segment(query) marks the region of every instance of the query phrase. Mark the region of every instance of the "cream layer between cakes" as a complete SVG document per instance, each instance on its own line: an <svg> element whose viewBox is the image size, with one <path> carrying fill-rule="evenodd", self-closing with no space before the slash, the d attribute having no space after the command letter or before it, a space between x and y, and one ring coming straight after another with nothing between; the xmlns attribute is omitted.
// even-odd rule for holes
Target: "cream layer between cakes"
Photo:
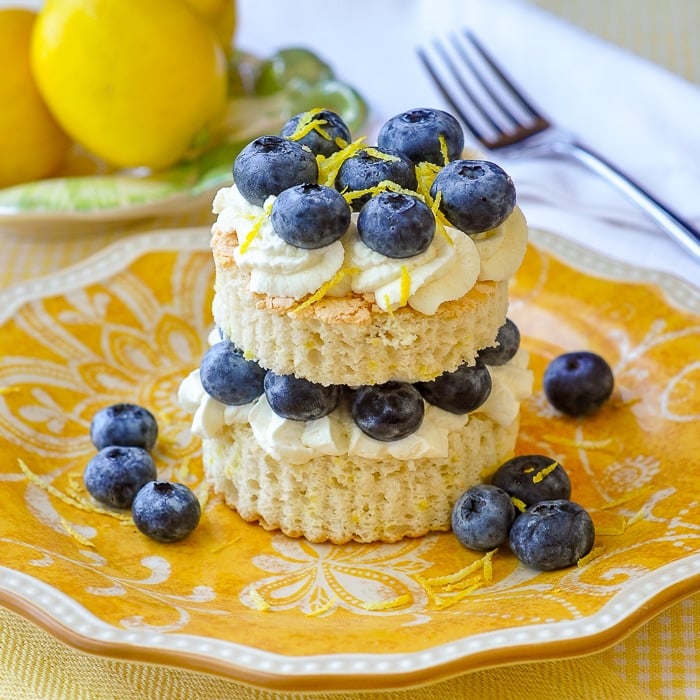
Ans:
<svg viewBox="0 0 700 700"><path fill-rule="evenodd" d="M418 431L398 441L382 442L365 435L353 422L344 404L324 418L311 421L291 421L273 414L264 396L242 406L226 406L205 393L196 370L180 385L179 404L194 414L192 431L202 438L206 477L245 520L258 521L266 528L278 528L290 536L303 536L314 541L394 541L405 536L418 536L433 530L449 530L452 504L465 488L484 479L512 454L517 434L521 402L532 393L532 379L527 352L521 349L505 366L489 367L493 385L488 400L471 414L454 414L426 403L426 415Z"/></svg>

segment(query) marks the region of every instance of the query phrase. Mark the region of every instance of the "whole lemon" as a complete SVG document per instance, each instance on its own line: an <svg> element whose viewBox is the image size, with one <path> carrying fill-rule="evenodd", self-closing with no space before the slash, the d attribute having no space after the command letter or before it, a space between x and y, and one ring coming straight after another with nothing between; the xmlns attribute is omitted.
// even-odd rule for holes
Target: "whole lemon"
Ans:
<svg viewBox="0 0 700 700"><path fill-rule="evenodd" d="M236 8L234 0L186 0L207 22L215 31L225 53L230 54L233 48L233 38L236 26Z"/></svg>
<svg viewBox="0 0 700 700"><path fill-rule="evenodd" d="M191 145L205 138L207 130L223 113L226 100L226 59L213 30L185 0L47 0L35 25L32 41L32 66L41 92L58 121L71 136L88 150L116 167L146 166L156 170L169 166L181 159Z"/></svg>
<svg viewBox="0 0 700 700"><path fill-rule="evenodd" d="M52 117L37 88L30 67L30 38L37 13L27 9L3 8L0 12L0 112L0 188L54 175L66 158L71 142Z"/></svg>

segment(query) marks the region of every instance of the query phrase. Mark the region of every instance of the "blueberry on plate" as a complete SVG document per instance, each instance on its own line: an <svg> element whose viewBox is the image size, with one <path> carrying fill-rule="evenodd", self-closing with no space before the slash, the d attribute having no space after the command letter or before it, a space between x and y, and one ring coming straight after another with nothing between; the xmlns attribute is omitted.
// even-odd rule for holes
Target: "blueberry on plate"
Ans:
<svg viewBox="0 0 700 700"><path fill-rule="evenodd" d="M313 183L297 185L282 191L273 204L271 214L272 225L277 235L290 245L304 249L316 249L324 247L340 239L349 227L351 219L351 209L338 191L328 187Z"/></svg>
<svg viewBox="0 0 700 700"><path fill-rule="evenodd" d="M338 114L326 109L317 111L312 111L296 114L285 123L280 132L283 137L290 138L300 131L306 131L302 136L292 139L307 147L316 155L330 156L351 142L351 134L349 128Z"/></svg>
<svg viewBox="0 0 700 700"><path fill-rule="evenodd" d="M459 541L468 548L483 551L490 550L500 546L508 539L511 525L514 520L516 513L511 497L500 488L485 483L468 488L457 500L451 514L452 530Z"/></svg>
<svg viewBox="0 0 700 700"><path fill-rule="evenodd" d="M457 414L465 414L474 411L484 403L490 394L492 387L492 381L490 373L484 364L477 360L474 365L463 364L453 371L443 373L433 380L426 382L417 382L415 386L424 398L430 403L444 410Z"/></svg>
<svg viewBox="0 0 700 700"><path fill-rule="evenodd" d="M90 438L93 444L98 450L111 445L141 447L147 450L151 450L157 441L158 429L156 419L150 411L138 405L129 403L118 403L103 408L96 412L91 422L90 429Z"/></svg>
<svg viewBox="0 0 700 700"><path fill-rule="evenodd" d="M402 153L393 149L365 148L344 161L338 171L335 184L337 189L341 192L350 191L359 191L375 187L381 182L386 180L391 181L405 189L415 190L417 186L417 180L413 163ZM366 194L354 199L351 204L354 211L359 211L370 198L372 194Z"/></svg>
<svg viewBox="0 0 700 700"><path fill-rule="evenodd" d="M239 191L248 202L261 206L270 195L277 195L285 189L299 184L316 182L318 178L318 168L314 154L307 148L298 143L282 137L269 135L259 137L244 147L233 163L233 179Z"/></svg>
<svg viewBox="0 0 700 700"><path fill-rule="evenodd" d="M352 393L351 414L358 427L368 436L381 441L393 441L401 439L415 432L422 424L425 409L423 399L415 387L407 382L391 381L383 384L361 386Z"/></svg>
<svg viewBox="0 0 700 700"><path fill-rule="evenodd" d="M438 165L446 165L440 136L444 138L448 161L459 158L464 147L464 133L458 121L451 115L441 110L425 108L415 108L397 115L388 120L381 128L378 135L378 145L382 148L394 149L402 152L416 164L426 161Z"/></svg>
<svg viewBox="0 0 700 700"><path fill-rule="evenodd" d="M440 209L452 225L467 234L481 233L495 228L504 222L513 211L516 200L516 192L512 180L501 167L489 161L481 160L456 160L447 164L436 176L431 187L430 194L434 200L441 192Z"/></svg>
<svg viewBox="0 0 700 700"><path fill-rule="evenodd" d="M572 416L582 416L595 412L608 400L612 393L614 385L614 376L609 364L600 356L595 353L586 351L577 351L562 354L553 359L548 365L543 376L543 386L545 395L553 407L565 414Z"/></svg>
<svg viewBox="0 0 700 700"><path fill-rule="evenodd" d="M160 542L167 543L183 539L197 527L201 516L201 507L195 494L184 484L152 480L143 486L134 499L132 506L132 518L137 528L145 535Z"/></svg>
<svg viewBox="0 0 700 700"><path fill-rule="evenodd" d="M340 387L336 385L325 386L293 375L283 374L277 374L269 370L264 379L264 389L266 398L273 412L283 418L300 421L319 419L331 413L337 406L340 395Z"/></svg>
<svg viewBox="0 0 700 700"><path fill-rule="evenodd" d="M574 565L591 551L595 538L595 530L593 522L587 511L579 505L568 500L549 500L533 505L517 516L510 530L510 546L513 553L521 562L530 567L543 571L556 570Z"/></svg>
<svg viewBox="0 0 700 700"><path fill-rule="evenodd" d="M555 459L542 455L533 454L513 457L499 467L491 479L492 484L504 490L511 496L523 502L527 507L542 501L552 500L569 499L571 494L571 484L569 476L563 467Z"/></svg>
<svg viewBox="0 0 700 700"><path fill-rule="evenodd" d="M418 198L408 195L392 192L381 192L363 205L357 220L357 230L360 238L369 248L390 258L405 258L417 255L425 251L433 240L436 228L435 218L431 210Z"/></svg>
<svg viewBox="0 0 700 700"><path fill-rule="evenodd" d="M488 365L495 366L504 365L514 357L520 346L521 335L518 328L512 320L506 318L506 322L500 328L496 337L494 346L484 348L479 351L478 356L479 360Z"/></svg>
<svg viewBox="0 0 700 700"><path fill-rule="evenodd" d="M141 447L127 446L109 446L101 449L88 463L83 474L83 479L86 489L95 500L115 508L130 508L137 492L148 482L156 478L156 468L150 453Z"/></svg>
<svg viewBox="0 0 700 700"><path fill-rule="evenodd" d="M203 357L200 367L200 378L203 388L210 396L227 405L241 405L251 402L263 393L263 384L266 370L255 362L244 358L242 352L228 339L211 346Z"/></svg>

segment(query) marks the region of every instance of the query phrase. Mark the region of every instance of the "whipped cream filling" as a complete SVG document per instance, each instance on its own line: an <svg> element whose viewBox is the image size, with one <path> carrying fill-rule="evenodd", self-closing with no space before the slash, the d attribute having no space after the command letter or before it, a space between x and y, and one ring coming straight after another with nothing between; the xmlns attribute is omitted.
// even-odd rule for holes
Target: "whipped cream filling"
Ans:
<svg viewBox="0 0 700 700"><path fill-rule="evenodd" d="M221 435L226 426L249 424L260 447L273 458L295 464L302 464L319 455L339 456L344 455L379 459L390 456L401 461L425 457L438 458L447 457L449 432L465 427L472 415L484 415L500 425L509 425L518 415L521 402L532 394L533 374L528 368L529 355L522 347L511 361L503 366L488 366L492 379L492 391L485 403L472 414L454 414L425 402L425 415L419 430L402 439L388 442L375 440L362 432L352 419L346 407L342 404L328 416L312 421L295 421L282 418L273 412L263 394L251 403L240 406L227 406L210 397L202 387L198 369L191 372L180 385L178 399L180 406L193 415L192 432L203 439L212 439Z"/></svg>
<svg viewBox="0 0 700 700"><path fill-rule="evenodd" d="M527 243L527 229L523 215L517 208L505 223L492 231L473 238L452 227L437 231L429 248L419 255L400 259L389 258L366 247L359 237L356 227L357 213L353 214L350 227L342 239L320 249L308 250L289 245L276 234L268 216L275 196L268 197L263 207L249 204L234 185L220 190L214 198L213 211L218 216L214 227L224 233L236 233L239 245L234 248L234 257L238 266L251 274L251 291L272 296L290 297L299 300L328 283L343 269L346 273L326 292L332 296L372 293L378 306L389 313L406 304L423 314L432 315L444 301L461 298L480 280L504 280L513 275L522 261Z"/></svg>

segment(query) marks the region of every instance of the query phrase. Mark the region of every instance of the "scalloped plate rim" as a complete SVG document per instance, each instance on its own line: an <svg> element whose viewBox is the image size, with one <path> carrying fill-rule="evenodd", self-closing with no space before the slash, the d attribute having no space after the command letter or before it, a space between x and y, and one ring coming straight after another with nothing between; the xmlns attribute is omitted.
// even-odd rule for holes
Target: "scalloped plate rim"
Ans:
<svg viewBox="0 0 700 700"><path fill-rule="evenodd" d="M158 663L210 673L269 689L300 690L383 689L414 686L467 672L514 663L560 659L599 651L618 642L667 607L700 590L700 554L694 554L662 566L628 584L595 613L577 620L553 622L474 635L414 652L383 654L344 653L298 656L278 654L224 640L177 633L163 634L123 630L99 619L69 595L25 573L0 566L0 604L33 621L56 638L77 649L125 660ZM21 283L0 292L0 322L9 319L22 304L97 282L124 268L144 254L160 250L206 251L209 247L209 228L203 227L153 231L121 239L83 261L59 272ZM671 274L616 261L557 234L541 230L531 232L531 242L581 270L624 282L642 282L658 285L675 304L691 312L700 313L700 289Z"/></svg>

